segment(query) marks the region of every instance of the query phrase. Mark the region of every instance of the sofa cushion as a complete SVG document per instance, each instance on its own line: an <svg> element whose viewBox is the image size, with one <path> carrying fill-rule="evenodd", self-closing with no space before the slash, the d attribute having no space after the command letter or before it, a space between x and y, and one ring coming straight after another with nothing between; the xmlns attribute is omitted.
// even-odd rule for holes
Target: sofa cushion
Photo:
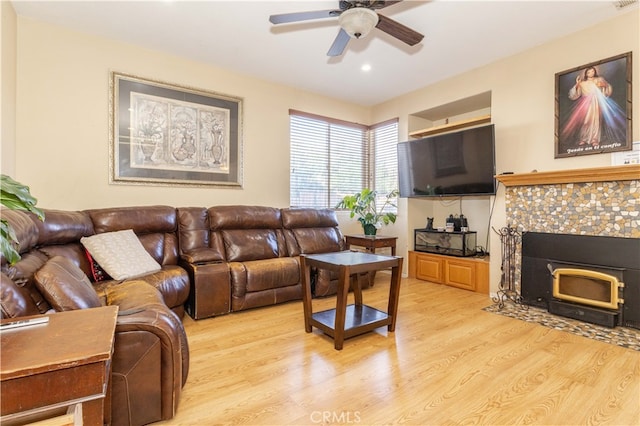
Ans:
<svg viewBox="0 0 640 426"><path fill-rule="evenodd" d="M181 258L192 264L210 262L216 262L225 260L225 254L224 243L219 232L210 233L208 214L207 208L202 207L177 208L178 215L179 245Z"/></svg>
<svg viewBox="0 0 640 426"><path fill-rule="evenodd" d="M155 261L162 265L177 265L179 255L178 250L176 208L169 206L135 206L131 207L121 207L86 210L92 221L96 234L132 230L142 245Z"/></svg>
<svg viewBox="0 0 640 426"><path fill-rule="evenodd" d="M144 248L139 239L131 229L121 231L109 232L81 238L81 242L87 249L91 255L98 263L113 279L122 280L141 276L153 272L159 271L161 267Z"/></svg>
<svg viewBox="0 0 640 426"><path fill-rule="evenodd" d="M279 229L282 225L280 210L276 208L259 206L236 206L230 205L228 206L217 206L208 208L210 230L214 231L234 229L241 229L245 230L256 229Z"/></svg>
<svg viewBox="0 0 640 426"><path fill-rule="evenodd" d="M290 256L302 254L307 254L333 252L344 250L344 245L343 236L339 228L336 212L331 209L293 208L282 209L282 220Z"/></svg>
<svg viewBox="0 0 640 426"><path fill-rule="evenodd" d="M252 229L248 230L234 230L222 231L223 240L225 245L227 261L232 262L237 262L268 259L279 257L279 249L278 238L275 230L269 229Z"/></svg>
<svg viewBox="0 0 640 426"><path fill-rule="evenodd" d="M327 227L331 228L340 226L339 224L335 210L331 209L299 208L286 208L281 210L283 227L286 229L307 228L322 228Z"/></svg>
<svg viewBox="0 0 640 426"><path fill-rule="evenodd" d="M28 315L27 305L29 304L28 295L23 294L20 290L21 288L14 284L9 277L3 273L0 273L0 318L11 318Z"/></svg>
<svg viewBox="0 0 640 426"><path fill-rule="evenodd" d="M81 269L70 260L61 256L55 256L45 263L35 274L35 280L37 286L52 307L57 311L64 311L89 308L100 307L101 303L88 278Z"/></svg>
<svg viewBox="0 0 640 426"><path fill-rule="evenodd" d="M292 230L302 254L309 254L330 252L334 252L342 250L342 236L336 228L301 228Z"/></svg>
<svg viewBox="0 0 640 426"><path fill-rule="evenodd" d="M35 223L26 212L18 210L13 210L5 208L0 208L0 215L3 221L7 221L14 233L18 243L16 248L20 254L25 253L37 245L38 239L38 229ZM1 256L2 262L3 266L7 261L4 256Z"/></svg>
<svg viewBox="0 0 640 426"><path fill-rule="evenodd" d="M246 272L247 292L252 292L296 285L300 285L300 268L297 259L293 258L280 258L262 261L244 262Z"/></svg>
<svg viewBox="0 0 640 426"><path fill-rule="evenodd" d="M46 221L34 221L38 229L38 246L47 246L77 243L81 237L94 235L93 226L90 217L85 213L78 211L67 211L47 209L44 210Z"/></svg>
<svg viewBox="0 0 640 426"><path fill-rule="evenodd" d="M174 207L168 206L131 206L129 207L120 207L85 210L92 220L94 228L96 234L132 229L136 234L141 235L153 233L174 233L177 229L176 211Z"/></svg>
<svg viewBox="0 0 640 426"><path fill-rule="evenodd" d="M32 250L32 252L40 252L47 256L45 261L56 256L61 256L70 259L75 264L91 279L92 277L91 267L87 258L86 249L80 244L79 237L77 241L72 243L38 246L36 250Z"/></svg>
<svg viewBox="0 0 640 426"><path fill-rule="evenodd" d="M24 296L26 303L24 310L20 316L41 314L47 312L51 307L36 285L34 275L49 259L45 254L37 250L31 250L22 254L20 261L12 265L3 265L2 272L10 280L6 281L2 280L2 285L15 285Z"/></svg>

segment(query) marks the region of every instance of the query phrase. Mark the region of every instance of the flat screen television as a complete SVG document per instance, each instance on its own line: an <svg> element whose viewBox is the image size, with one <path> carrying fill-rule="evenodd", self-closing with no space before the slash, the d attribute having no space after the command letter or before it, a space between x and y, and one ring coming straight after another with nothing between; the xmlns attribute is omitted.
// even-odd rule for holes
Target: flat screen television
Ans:
<svg viewBox="0 0 640 426"><path fill-rule="evenodd" d="M453 196L492 195L496 194L494 124L405 142L398 143L398 166L400 197L432 197Z"/></svg>

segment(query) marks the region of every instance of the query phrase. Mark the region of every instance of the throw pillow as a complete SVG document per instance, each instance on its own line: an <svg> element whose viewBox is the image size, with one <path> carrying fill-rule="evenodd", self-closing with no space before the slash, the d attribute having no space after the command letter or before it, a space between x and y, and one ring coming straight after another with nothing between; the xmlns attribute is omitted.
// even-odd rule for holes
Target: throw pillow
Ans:
<svg viewBox="0 0 640 426"><path fill-rule="evenodd" d="M123 280L137 277L160 270L161 266L151 256L144 248L132 229L127 230L103 233L81 238L81 242L98 264L115 280Z"/></svg>
<svg viewBox="0 0 640 426"><path fill-rule="evenodd" d="M110 280L111 278L97 262L93 258L87 249L85 247L84 251L90 266L92 277L95 282L100 282L106 280Z"/></svg>
<svg viewBox="0 0 640 426"><path fill-rule="evenodd" d="M88 278L80 268L68 258L61 256L54 256L45 263L34 275L36 285L50 305L57 311L64 311L89 308L100 307L101 303Z"/></svg>

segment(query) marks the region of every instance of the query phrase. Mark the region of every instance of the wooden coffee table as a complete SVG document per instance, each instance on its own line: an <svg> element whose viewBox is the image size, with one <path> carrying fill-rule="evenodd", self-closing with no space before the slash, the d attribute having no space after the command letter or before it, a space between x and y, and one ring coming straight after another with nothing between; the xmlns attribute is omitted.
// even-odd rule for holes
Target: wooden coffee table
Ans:
<svg viewBox="0 0 640 426"><path fill-rule="evenodd" d="M388 331L393 332L395 328L400 287L402 266L403 261L402 257L378 255L364 252L345 251L333 253L306 255L300 255L303 274L303 301L305 325L305 331L309 334L314 326L333 338L335 350L341 350L345 339L368 332L385 325L388 327ZM383 312L379 310L363 304L361 287L357 279L351 280L352 274L375 271L388 268L392 270L387 312ZM313 313L310 280L310 267L338 272L339 278L336 300L336 308L324 311ZM347 299L350 283L353 287L355 303L347 306Z"/></svg>

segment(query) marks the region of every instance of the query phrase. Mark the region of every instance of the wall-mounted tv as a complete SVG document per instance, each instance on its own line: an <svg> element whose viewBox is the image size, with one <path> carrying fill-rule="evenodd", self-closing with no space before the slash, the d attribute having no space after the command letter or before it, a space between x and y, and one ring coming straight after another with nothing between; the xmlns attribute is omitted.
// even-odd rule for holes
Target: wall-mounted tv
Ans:
<svg viewBox="0 0 640 426"><path fill-rule="evenodd" d="M494 124L405 142L398 143L398 163L399 189L401 197L429 197L483 195L492 195L496 194Z"/></svg>

